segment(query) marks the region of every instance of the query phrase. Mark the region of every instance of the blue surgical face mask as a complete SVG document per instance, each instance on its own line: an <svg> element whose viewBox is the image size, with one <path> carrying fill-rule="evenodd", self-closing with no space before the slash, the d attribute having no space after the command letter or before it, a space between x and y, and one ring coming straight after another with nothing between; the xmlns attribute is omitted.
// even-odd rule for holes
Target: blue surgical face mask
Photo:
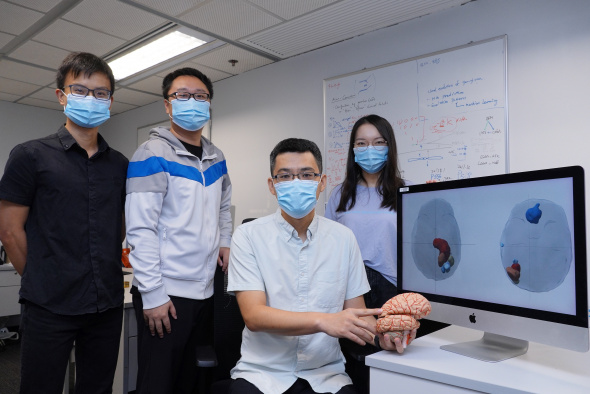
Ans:
<svg viewBox="0 0 590 394"><path fill-rule="evenodd" d="M365 151L359 151L357 147L353 149L355 156L355 162L358 163L361 168L368 173L372 174L376 173L382 169L385 165L387 160L388 151L388 147L382 150L376 150L373 146L369 146Z"/></svg>
<svg viewBox="0 0 590 394"><path fill-rule="evenodd" d="M182 128L189 131L198 131L203 127L210 118L210 103L207 101L198 101L193 99L185 100L177 100L177 99L169 102L172 106L172 117L173 122Z"/></svg>
<svg viewBox="0 0 590 394"><path fill-rule="evenodd" d="M273 184L277 194L278 203L282 210L290 216L296 219L301 219L311 212L315 208L317 201L316 194L319 181L306 180L302 181L298 179L294 179L293 181L288 181Z"/></svg>
<svg viewBox="0 0 590 394"><path fill-rule="evenodd" d="M110 100L98 100L92 96L78 97L68 93L67 98L67 103L64 109L65 115L78 126L86 128L93 128L102 124L110 118L110 111L109 109L111 102Z"/></svg>

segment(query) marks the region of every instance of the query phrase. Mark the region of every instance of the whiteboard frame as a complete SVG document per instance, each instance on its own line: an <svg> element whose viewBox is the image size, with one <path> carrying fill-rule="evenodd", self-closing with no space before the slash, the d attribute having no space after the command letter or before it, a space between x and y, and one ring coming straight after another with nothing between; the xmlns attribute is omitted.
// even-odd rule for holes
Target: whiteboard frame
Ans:
<svg viewBox="0 0 590 394"><path fill-rule="evenodd" d="M323 80L323 95L324 115L323 119L324 139L324 157L323 161L327 164L328 141L327 137L326 122L327 111L326 104L326 87L331 81L362 73L373 71L383 68L390 67L400 64L455 51L499 40L503 40L503 49L504 57L503 61L504 71L503 75L504 79L503 83L505 96L504 117L504 127L505 173L510 173L509 166L510 162L509 157L509 146L508 141L509 137L508 120L509 113L508 92L508 70L507 41L507 35L501 35L487 39L476 41L470 41L469 43L442 50L420 55L414 57L401 60L369 68L366 68L352 72L328 78ZM325 197L326 204L332 190L326 190Z"/></svg>

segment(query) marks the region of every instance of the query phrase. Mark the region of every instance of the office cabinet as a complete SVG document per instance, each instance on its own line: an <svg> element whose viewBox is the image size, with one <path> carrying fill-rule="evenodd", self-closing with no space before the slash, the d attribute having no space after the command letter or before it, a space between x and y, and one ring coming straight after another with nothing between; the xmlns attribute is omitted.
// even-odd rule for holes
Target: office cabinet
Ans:
<svg viewBox="0 0 590 394"><path fill-rule="evenodd" d="M4 316L19 315L21 312L21 308L19 302L18 303L21 278L12 265L8 264L9 265L0 265L0 316Z"/></svg>

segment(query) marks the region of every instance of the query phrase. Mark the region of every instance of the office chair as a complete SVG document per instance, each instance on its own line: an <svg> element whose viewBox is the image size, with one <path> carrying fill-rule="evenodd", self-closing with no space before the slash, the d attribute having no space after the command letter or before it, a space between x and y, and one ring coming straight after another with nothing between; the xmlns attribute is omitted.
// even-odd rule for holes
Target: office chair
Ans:
<svg viewBox="0 0 590 394"><path fill-rule="evenodd" d="M205 379L207 387L212 382L209 391L203 391L213 394L218 394L227 392L231 383L230 371L237 363L241 355L240 351L241 347L242 333L245 326L236 298L227 293L227 275L222 271L221 267L217 267L214 278L213 346L197 347L197 367L204 368L203 373L207 375ZM247 218L241 222L245 223L254 220L254 218Z"/></svg>
<svg viewBox="0 0 590 394"><path fill-rule="evenodd" d="M235 296L227 294L227 275L222 271L221 267L217 267L214 278L213 323L213 346L197 346L196 351L196 365L200 370L198 393L221 393L226 392L231 382L230 371L237 363L240 357L241 340L242 332L245 326Z"/></svg>
<svg viewBox="0 0 590 394"><path fill-rule="evenodd" d="M370 389L369 384L369 367L365 365L365 357L378 351L375 347L368 345L362 346L348 339L340 339L339 341L341 349L346 361L345 368L345 372L349 375L358 394L369 394Z"/></svg>

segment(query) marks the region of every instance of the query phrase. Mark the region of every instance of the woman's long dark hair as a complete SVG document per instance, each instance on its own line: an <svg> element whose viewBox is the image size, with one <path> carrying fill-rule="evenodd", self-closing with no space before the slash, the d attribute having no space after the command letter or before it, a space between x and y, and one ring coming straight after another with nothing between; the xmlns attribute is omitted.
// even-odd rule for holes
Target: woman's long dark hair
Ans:
<svg viewBox="0 0 590 394"><path fill-rule="evenodd" d="M404 185L399 169L397 151L397 147L392 126L387 120L377 115L368 115L359 119L354 125L351 132L348 153L345 179L341 188L341 196L339 204L336 211L341 212L349 210L355 206L357 185L363 178L363 173L361 167L356 163L353 149L357 131L363 124L370 124L376 127L380 134L388 142L388 155L386 164L381 171L376 186L377 192L383 197L381 207L396 211L397 199L397 188Z"/></svg>

